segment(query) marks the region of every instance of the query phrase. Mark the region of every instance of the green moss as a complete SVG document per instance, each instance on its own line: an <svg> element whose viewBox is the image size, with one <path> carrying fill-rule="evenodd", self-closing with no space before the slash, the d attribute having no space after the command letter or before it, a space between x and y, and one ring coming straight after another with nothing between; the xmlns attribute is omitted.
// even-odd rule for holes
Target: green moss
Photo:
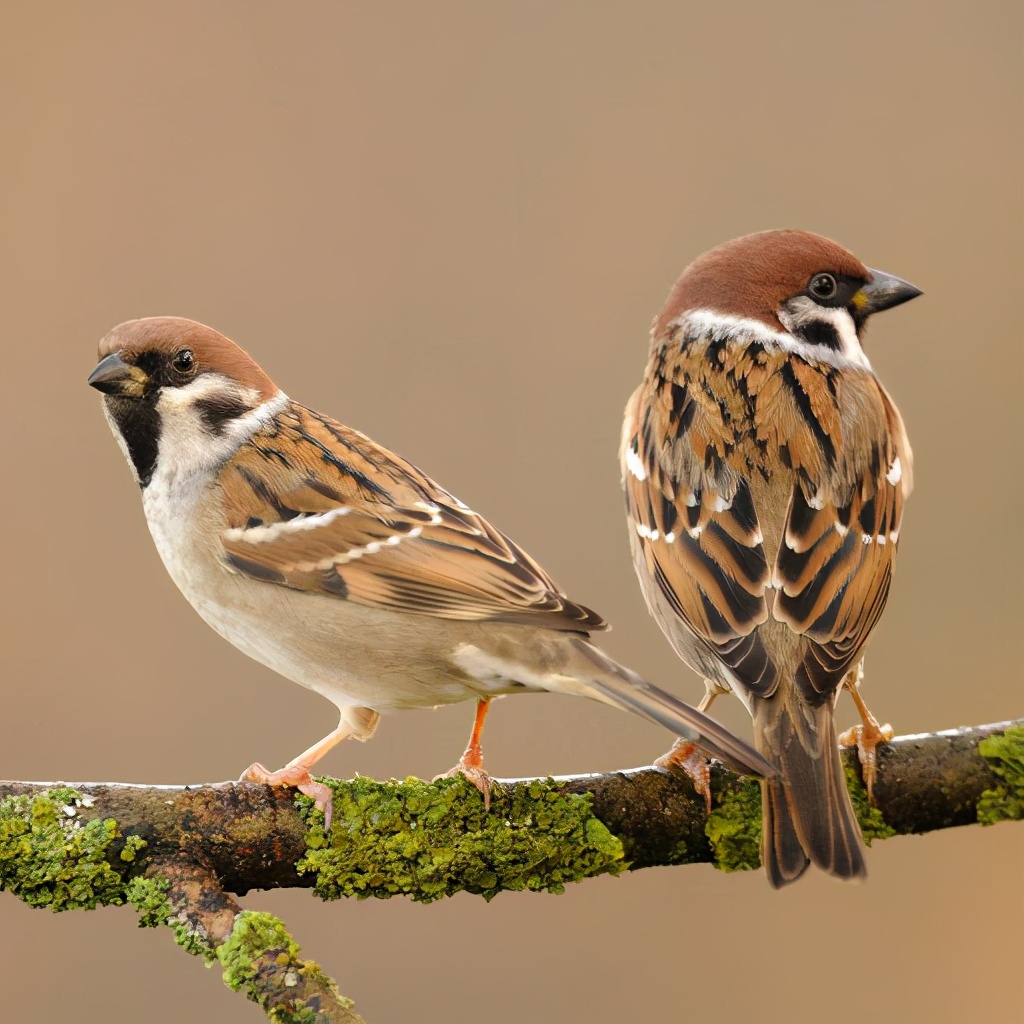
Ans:
<svg viewBox="0 0 1024 1024"><path fill-rule="evenodd" d="M224 982L234 991L250 987L256 979L261 959L268 956L275 961L283 957L289 963L298 961L299 946L291 937L280 919L268 913L253 911L244 911L237 915L231 933L223 945L218 948L217 957L224 969Z"/></svg>
<svg viewBox="0 0 1024 1024"><path fill-rule="evenodd" d="M171 915L171 908L166 893L170 886L169 880L159 877L138 877L131 880L126 887L126 898L139 914L139 927L157 927L167 924Z"/></svg>
<svg viewBox="0 0 1024 1024"><path fill-rule="evenodd" d="M760 784L753 780L745 780L737 786L728 786L716 795L716 803L704 829L713 851L715 867L727 872L757 868L760 864L760 850L762 831L762 816ZM854 767L844 762L845 778L852 802L865 841L869 846L874 839L891 837L897 834L886 822L880 810L870 804L865 787L861 782Z"/></svg>
<svg viewBox="0 0 1024 1024"><path fill-rule="evenodd" d="M126 840L119 856L121 860L129 863L134 861L137 854L148 845L144 839L137 835L129 835Z"/></svg>
<svg viewBox="0 0 1024 1024"><path fill-rule="evenodd" d="M277 917L268 913L246 910L237 916L230 936L217 950L216 955L222 966L224 982L234 991L244 990L248 998L260 1004L270 1020L278 1024L314 1024L317 1014L301 997L286 1005L269 1005L266 995L261 995L256 981L270 969L284 972L284 986L296 987L303 979L328 986L341 1004L350 1007L353 1003L338 994L332 982L324 976L318 963L299 959L300 948Z"/></svg>
<svg viewBox="0 0 1024 1024"><path fill-rule="evenodd" d="M172 883L166 878L157 875L146 877L136 877L129 882L126 888L126 899L139 913L139 927L153 927L168 926L174 935L175 942L190 954L203 957L210 964L216 957L216 953L207 937L193 928L185 918L176 916L167 895Z"/></svg>
<svg viewBox="0 0 1024 1024"><path fill-rule="evenodd" d="M627 868L621 844L591 812L591 797L564 794L552 780L540 780L494 793L490 809L485 811L481 795L461 777L430 783L415 779L382 783L359 776L350 782L324 779L334 790L334 821L329 838L317 827L310 828L306 856L297 864L300 872L317 872L315 890L323 899L407 896L426 903L463 890L490 898L503 890L564 891L564 884L602 873L619 873Z"/></svg>
<svg viewBox="0 0 1024 1024"><path fill-rule="evenodd" d="M81 820L78 812L82 804L81 794L69 788L59 788L31 796L12 797L0 801L0 890L8 890L32 907L50 907L54 912L72 909L92 909L99 905L124 903L125 882L110 864L111 847L119 837L117 823L112 819Z"/></svg>
<svg viewBox="0 0 1024 1024"><path fill-rule="evenodd" d="M844 770L846 782L856 816L858 820L865 843L870 846L874 839L882 839L896 836L897 832L887 824L880 810L870 803L866 789L860 779L855 767L844 758Z"/></svg>
<svg viewBox="0 0 1024 1024"><path fill-rule="evenodd" d="M977 821L986 825L1008 820L1024 820L1024 726L1014 726L1002 734L988 737L979 742L978 749L993 771L1004 781L994 788L984 791L977 804Z"/></svg>
<svg viewBox="0 0 1024 1024"><path fill-rule="evenodd" d="M689 849L688 843L684 840L680 840L676 842L667 858L668 863L674 865L684 865L689 863L694 859Z"/></svg>
<svg viewBox="0 0 1024 1024"><path fill-rule="evenodd" d="M705 833L713 850L715 867L726 872L755 869L760 866L761 822L761 797L760 784L755 780L746 779L719 792L714 806L705 826Z"/></svg>

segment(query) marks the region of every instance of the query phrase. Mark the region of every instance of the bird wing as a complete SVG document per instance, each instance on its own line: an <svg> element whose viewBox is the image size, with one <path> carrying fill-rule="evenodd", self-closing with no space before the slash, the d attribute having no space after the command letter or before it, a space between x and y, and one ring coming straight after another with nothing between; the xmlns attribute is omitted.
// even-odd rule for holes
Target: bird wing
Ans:
<svg viewBox="0 0 1024 1024"><path fill-rule="evenodd" d="M762 535L747 479L724 470L732 442L728 416L709 393L682 377L662 379L641 385L627 407L620 455L635 564L652 609L667 608L668 623L660 616L672 639L680 623L749 687L771 692L778 674L755 629L769 617L765 594L770 579Z"/></svg>
<svg viewBox="0 0 1024 1024"><path fill-rule="evenodd" d="M230 570L260 580L393 611L460 620L489 620L584 633L607 628L601 616L569 600L540 566L506 536L410 464L355 431L294 403L251 439L223 468L218 481L227 526L221 537L224 561Z"/></svg>
<svg viewBox="0 0 1024 1024"><path fill-rule="evenodd" d="M796 680L810 698L833 690L853 666L885 607L893 571L905 500L912 487L912 455L900 414L874 375L865 374L839 384L836 408L857 410L856 419L840 426L846 444L836 446L833 472L802 473L799 455L788 451L796 475L773 573L773 585L779 590L772 615L808 639Z"/></svg>

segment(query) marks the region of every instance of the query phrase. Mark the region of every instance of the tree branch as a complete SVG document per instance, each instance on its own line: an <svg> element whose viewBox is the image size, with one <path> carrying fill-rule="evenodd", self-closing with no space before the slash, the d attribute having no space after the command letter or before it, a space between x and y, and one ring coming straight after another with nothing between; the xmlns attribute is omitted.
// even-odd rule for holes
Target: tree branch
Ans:
<svg viewBox="0 0 1024 1024"><path fill-rule="evenodd" d="M760 835L760 787L716 765L712 772L713 808L710 817L686 774L647 768L555 779L500 780L488 813L477 791L461 779L380 783L360 777L350 781L326 780L335 791L334 823L325 836L321 815L302 797L253 783L222 783L198 787L0 782L0 885L31 905L59 910L129 902L140 911L140 925L168 924L188 951L222 962L227 983L261 1004L271 1021L357 1024L361 1019L316 964L298 959L299 948L274 916L241 909L226 893L287 886L311 887L324 898L406 895L426 902L464 889L490 898L503 889L561 890L566 883L590 876L658 865L710 862L726 871L757 867ZM868 806L854 753L844 752L848 781L866 839L1024 817L1024 724L1024 720L900 738L878 749L877 808Z"/></svg>

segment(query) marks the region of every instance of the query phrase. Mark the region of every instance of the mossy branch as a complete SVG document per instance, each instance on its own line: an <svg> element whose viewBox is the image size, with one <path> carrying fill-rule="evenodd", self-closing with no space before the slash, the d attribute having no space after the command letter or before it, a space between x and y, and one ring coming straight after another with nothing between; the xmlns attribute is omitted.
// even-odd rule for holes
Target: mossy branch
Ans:
<svg viewBox="0 0 1024 1024"><path fill-rule="evenodd" d="M477 790L460 779L379 783L362 777L349 781L326 780L335 790L334 820L328 836L308 799L253 783L223 783L194 787L0 782L0 885L31 905L59 910L131 903L145 926L168 925L186 950L223 964L225 981L260 1004L273 1022L355 1024L362 1019L315 963L300 960L298 947L279 920L267 914L242 910L226 893L287 886L311 887L323 898L405 895L424 902L465 890L491 898L502 890L561 891L567 882L651 866L709 862L726 871L757 867L760 832L760 787L716 766L712 773L713 807L710 817L686 774L649 768L556 779L499 781L488 812ZM845 753L848 780L866 839L1024 818L1024 719L897 739L879 749L875 807L868 806L854 753Z"/></svg>

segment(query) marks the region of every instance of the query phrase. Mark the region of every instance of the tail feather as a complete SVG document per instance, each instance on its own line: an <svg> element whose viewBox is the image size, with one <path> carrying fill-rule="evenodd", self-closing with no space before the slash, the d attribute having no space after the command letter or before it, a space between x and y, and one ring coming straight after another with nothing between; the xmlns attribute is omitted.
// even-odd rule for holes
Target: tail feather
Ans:
<svg viewBox="0 0 1024 1024"><path fill-rule="evenodd" d="M788 809L785 786L779 781L762 784L762 846L761 859L770 883L775 888L780 888L797 880L805 873L811 862L796 830L795 819Z"/></svg>
<svg viewBox="0 0 1024 1024"><path fill-rule="evenodd" d="M771 885L780 887L799 879L810 863L837 877L848 879L867 876L860 830L845 782L830 702L814 707L780 691L771 698L757 701L754 710L755 744L763 754L774 757L781 776L762 784L763 820L762 859Z"/></svg>
<svg viewBox="0 0 1024 1024"><path fill-rule="evenodd" d="M776 770L772 763L756 750L710 717L655 686L615 661L582 638L573 638L571 643L586 658L579 672L579 681L586 695L639 715L663 726L683 738L695 743L738 773L766 777L776 776Z"/></svg>

